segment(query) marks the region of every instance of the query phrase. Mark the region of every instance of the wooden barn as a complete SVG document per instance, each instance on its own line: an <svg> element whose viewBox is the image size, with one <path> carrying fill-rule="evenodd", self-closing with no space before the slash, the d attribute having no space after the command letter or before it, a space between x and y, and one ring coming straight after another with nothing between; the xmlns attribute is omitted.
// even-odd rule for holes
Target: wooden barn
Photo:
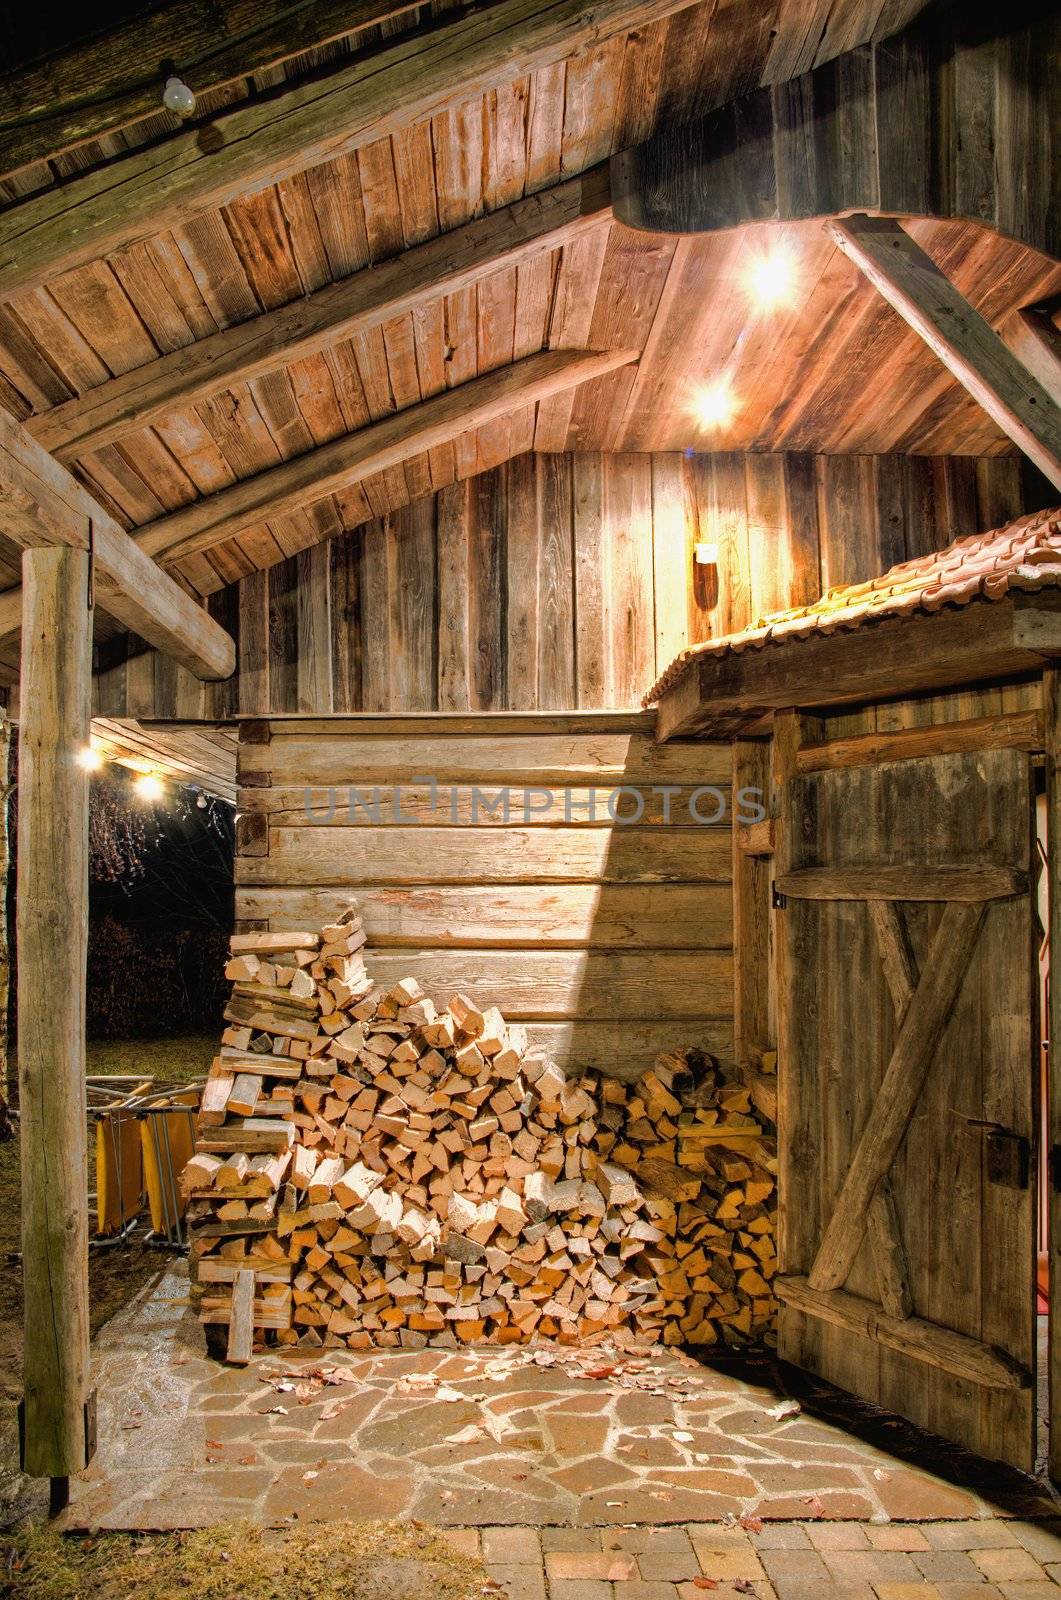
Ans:
<svg viewBox="0 0 1061 1600"><path fill-rule="evenodd" d="M595 1344L627 1323L710 1364L713 1347L769 1346L784 1363L999 1467L1061 1478L1061 1081L1048 1056L1061 1022L1061 890L1061 215L1058 208L1059 23L1049 9L867 0L493 0L480 4L170 2L75 24L11 20L0 123L0 679L18 735L17 1003L25 1293L24 1467L61 1487L88 1466L96 1424L87 1313L84 1013L89 747L236 804L234 989L186 1186L203 1302L246 1346L421 1350L463 1342ZM425 1070L427 1055L469 1090L449 1149ZM559 1572L550 1594L623 1593L629 1573ZM357 1230L393 1232L402 1266L369 1267ZM468 1255L447 1248L466 1204Z"/></svg>

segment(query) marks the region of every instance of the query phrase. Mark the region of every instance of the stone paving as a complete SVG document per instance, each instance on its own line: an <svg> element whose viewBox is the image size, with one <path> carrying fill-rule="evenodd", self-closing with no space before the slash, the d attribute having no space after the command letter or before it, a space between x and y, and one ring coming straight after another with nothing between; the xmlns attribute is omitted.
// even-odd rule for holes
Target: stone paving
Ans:
<svg viewBox="0 0 1061 1600"><path fill-rule="evenodd" d="M906 1449L894 1418L867 1431L825 1414L813 1395L796 1400L782 1370L766 1363L749 1374L697 1364L671 1350L633 1358L516 1348L454 1351L265 1353L240 1370L207 1359L202 1331L189 1308L186 1269L177 1263L106 1328L93 1349L99 1400L99 1452L89 1471L72 1486L70 1526L164 1528L202 1525L221 1518L415 1517L441 1526L576 1528L708 1523L754 1516L769 1522L858 1520L882 1528L891 1520L985 1519L1061 1514L1049 1491L1031 1480L958 1458L928 1462L924 1447ZM622 1600L656 1600L648 1590Z"/></svg>

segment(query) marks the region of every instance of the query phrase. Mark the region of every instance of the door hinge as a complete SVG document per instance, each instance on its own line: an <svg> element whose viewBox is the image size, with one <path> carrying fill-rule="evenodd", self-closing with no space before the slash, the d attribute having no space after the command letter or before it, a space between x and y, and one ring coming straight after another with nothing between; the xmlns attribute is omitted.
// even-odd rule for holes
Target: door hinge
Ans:
<svg viewBox="0 0 1061 1600"><path fill-rule="evenodd" d="M1026 1137L1001 1129L996 1129L988 1133L986 1143L988 1180L997 1185L1023 1190L1028 1188L1031 1168L1031 1143Z"/></svg>

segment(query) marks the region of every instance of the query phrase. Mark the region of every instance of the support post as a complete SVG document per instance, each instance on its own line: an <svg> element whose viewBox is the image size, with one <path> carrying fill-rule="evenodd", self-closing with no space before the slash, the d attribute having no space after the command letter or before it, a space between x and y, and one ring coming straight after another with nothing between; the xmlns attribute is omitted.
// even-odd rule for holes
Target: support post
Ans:
<svg viewBox="0 0 1061 1600"><path fill-rule="evenodd" d="M1050 972L1049 1015L1047 1019L1048 1057L1047 1127L1042 1131L1048 1153L1049 1350L1048 1355L1049 1418L1049 1475L1056 1481L1061 1481L1061 669L1048 665L1043 677L1043 704L1046 750L1048 877L1048 925Z"/></svg>
<svg viewBox="0 0 1061 1600"><path fill-rule="evenodd" d="M21 1127L23 1281L25 1306L23 1468L29 1475L62 1480L87 1465L86 1406L89 1389L88 1240L85 1060L85 994L88 904L88 775L76 759L89 734L91 674L90 557L83 549L40 546L24 551L19 758L20 813L17 872L18 1038Z"/></svg>

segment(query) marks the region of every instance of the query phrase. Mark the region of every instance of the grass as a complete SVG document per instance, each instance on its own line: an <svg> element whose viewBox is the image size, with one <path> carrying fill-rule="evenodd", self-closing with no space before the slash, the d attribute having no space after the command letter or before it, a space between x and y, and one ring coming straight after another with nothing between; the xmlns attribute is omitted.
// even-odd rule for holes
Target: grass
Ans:
<svg viewBox="0 0 1061 1600"><path fill-rule="evenodd" d="M30 1529L0 1541L0 1597L31 1597L41 1600L174 1600L184 1596L200 1600L425 1600L468 1600L495 1589L478 1563L458 1554L441 1533L414 1524L334 1522L270 1529L231 1523L189 1533L146 1536L114 1534L83 1538L66 1537L46 1529Z"/></svg>
<svg viewBox="0 0 1061 1600"><path fill-rule="evenodd" d="M18 1454L13 1407L21 1392L22 1318L21 1267L16 1255L20 1250L20 1153L18 1137L0 1144L0 1526L22 1512L24 1483L13 1466ZM204 1074L218 1048L215 1038L193 1037L139 1041L89 1041L87 1065L89 1074L142 1075L160 1081L188 1081ZM141 1242L90 1252L89 1269L90 1326L93 1334L164 1268L166 1256ZM89 1188L94 1187L94 1137L89 1138Z"/></svg>

